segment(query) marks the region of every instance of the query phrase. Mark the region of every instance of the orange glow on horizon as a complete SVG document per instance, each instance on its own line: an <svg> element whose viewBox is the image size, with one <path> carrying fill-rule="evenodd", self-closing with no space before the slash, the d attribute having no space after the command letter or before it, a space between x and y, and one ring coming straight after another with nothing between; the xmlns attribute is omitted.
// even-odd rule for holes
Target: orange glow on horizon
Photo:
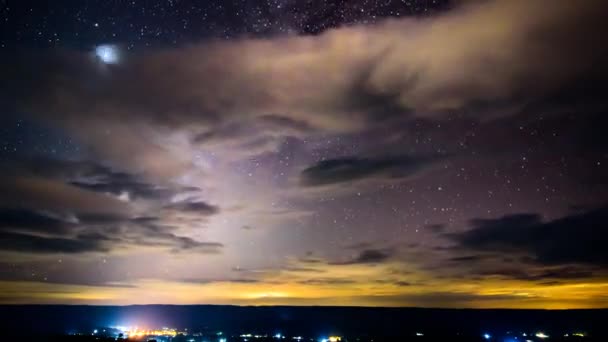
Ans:
<svg viewBox="0 0 608 342"><path fill-rule="evenodd" d="M412 270L406 279L389 277L394 265L332 265L320 264L314 273L295 271L271 272L263 275L255 282L240 282L222 281L197 283L150 279L142 279L125 287L69 285L40 282L23 282L1 281L0 288L5 304L54 304L58 303L120 305L141 304L218 304L247 305L317 305L350 306L435 307L458 308L531 308L554 309L593 308L608 307L608 299L604 296L608 291L608 281L601 279L573 280L557 284L541 284L530 281L489 278L478 280L462 280L439 279L420 271ZM403 287L397 280L406 281L411 284Z"/></svg>

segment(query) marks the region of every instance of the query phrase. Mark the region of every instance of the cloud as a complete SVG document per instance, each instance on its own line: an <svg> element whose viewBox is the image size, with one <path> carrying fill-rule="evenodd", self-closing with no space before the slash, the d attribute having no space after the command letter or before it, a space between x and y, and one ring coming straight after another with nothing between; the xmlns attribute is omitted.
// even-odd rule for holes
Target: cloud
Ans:
<svg viewBox="0 0 608 342"><path fill-rule="evenodd" d="M39 232L53 232L64 231L66 228L66 223L56 218L37 212L24 209L14 209L0 208L0 230L2 231L14 229L19 230Z"/></svg>
<svg viewBox="0 0 608 342"><path fill-rule="evenodd" d="M355 158L357 157L323 160L303 170L300 179L302 185L307 186L319 186L354 181L367 178L376 177L401 178L410 176L423 169L432 163L433 159L424 157L400 156L388 158Z"/></svg>
<svg viewBox="0 0 608 342"><path fill-rule="evenodd" d="M185 201L177 202L171 204L164 207L166 209L170 209L182 212L186 212L195 213L199 215L208 216L216 214L220 211L219 207L212 205L200 200L189 200Z"/></svg>
<svg viewBox="0 0 608 342"><path fill-rule="evenodd" d="M258 279L248 278L235 278L219 279L197 278L187 278L183 279L180 279L181 282L199 284L225 283L246 284L254 284L262 282Z"/></svg>
<svg viewBox="0 0 608 342"><path fill-rule="evenodd" d="M366 264L375 264L382 263L389 260L395 253L392 249L370 249L364 249L358 253L355 257L350 260L343 262L334 262L329 264L338 265L343 265Z"/></svg>
<svg viewBox="0 0 608 342"><path fill-rule="evenodd" d="M223 247L222 243L201 241L188 236L180 236L175 233L176 228L172 225L173 221L157 217L130 217L101 210L97 212L91 210L83 211L69 211L73 209L65 202L58 202L55 207L40 212L35 208L0 208L0 250L13 251L28 253L70 253L103 252L119 249L127 249L140 246L168 248L174 252L184 252L219 253ZM211 207L201 206L198 212L208 215ZM198 201L190 209L201 205ZM60 207L62 211L55 211Z"/></svg>
<svg viewBox="0 0 608 342"><path fill-rule="evenodd" d="M124 217L128 217L131 210L128 205L111 196L81 189L77 187L55 180L36 177L26 177L14 176L0 180L0 207L11 208L31 208L66 214L94 214L92 213L111 215Z"/></svg>
<svg viewBox="0 0 608 342"><path fill-rule="evenodd" d="M218 213L220 208L190 197L199 192L198 188L158 181L153 183L138 175L115 170L100 163L87 160L67 160L32 158L27 160L19 159L4 163L3 177L0 181L0 230L2 234L0 250L39 254L52 253L69 253L108 252L116 250L132 250L138 247L163 248L173 252L218 253L223 249L223 243L202 241L178 230L182 225L195 223L210 215ZM173 199L183 197L187 199L171 203Z"/></svg>
<svg viewBox="0 0 608 342"><path fill-rule="evenodd" d="M83 237L72 239L68 238L50 237L46 237L29 234L16 233L12 232L0 232L0 249L3 250L30 253L73 253L96 252L104 252L109 250L109 247L104 245L104 238Z"/></svg>
<svg viewBox="0 0 608 342"><path fill-rule="evenodd" d="M126 54L124 62L111 68L101 68L89 52L60 51L41 59L39 52L3 57L4 77L0 84L3 102L14 104L23 111L63 126L91 147L94 153L137 171L164 177L179 175L192 166L189 151L193 142L228 144L234 153L243 153L236 145L259 153L275 147L277 136L308 133L312 131L338 133L358 131L370 123L393 117L423 116L436 118L443 110L478 109L490 105L514 107L543 98L587 74L605 74L604 60L608 50L597 33L603 26L606 3L600 0L574 2L565 0L555 1L497 0L471 3L438 16L422 19L387 20L374 25L356 25L330 30L315 36L281 36L264 39L243 39L226 42L210 41L143 54ZM483 118L494 115L495 111L473 110L469 113ZM252 133L246 126L261 127Z"/></svg>
<svg viewBox="0 0 608 342"><path fill-rule="evenodd" d="M426 228L436 233L440 233L444 231L446 229L446 225L444 224L431 224L426 226Z"/></svg>
<svg viewBox="0 0 608 342"><path fill-rule="evenodd" d="M172 226L163 224L161 220L117 219L90 219L84 222L74 223L43 217L26 211L12 212L5 211L0 220L0 250L30 253L67 253L108 252L113 250L137 247L155 247L166 248L176 253L185 252L192 252L208 254L216 254L222 252L223 244L216 242L200 241L187 236L176 235ZM16 214L20 214L19 219L14 218ZM44 225L50 221L52 225Z"/></svg>
<svg viewBox="0 0 608 342"><path fill-rule="evenodd" d="M379 306L404 306L434 308L473 308L477 307L481 304L483 307L504 308L511 306L515 303L521 308L523 303L530 302L540 301L540 298L530 298L519 296L515 294L481 294L466 292L452 293L454 292L427 292L425 293L413 293L390 295L361 296L358 300L363 301L370 301Z"/></svg>
<svg viewBox="0 0 608 342"><path fill-rule="evenodd" d="M593 278L594 272L586 268L569 266L547 267L529 267L514 266L508 267L500 266L493 269L487 269L483 271L478 271L477 274L483 276L500 276L511 279L531 281L543 280L543 281L552 279L565 280L588 279Z"/></svg>
<svg viewBox="0 0 608 342"><path fill-rule="evenodd" d="M492 219L474 220L472 229L466 232L446 235L451 239L459 243L460 247L473 250L501 253L512 255L526 255L532 257L535 262L546 265L575 264L583 264L602 267L608 266L608 250L601 242L608 238L608 207L569 216L547 222L543 222L538 214L525 214L506 216L499 219Z"/></svg>
<svg viewBox="0 0 608 342"><path fill-rule="evenodd" d="M86 179L75 180L71 182L72 185L93 191L112 194L117 196L126 195L130 198L135 199L141 198L148 199L165 199L176 193L177 191L161 185L155 185L139 180L131 174L119 172L111 172L113 173L102 174Z"/></svg>
<svg viewBox="0 0 608 342"><path fill-rule="evenodd" d="M152 182L142 175L117 170L101 163L85 159L77 160L69 160L38 157L38 158L21 159L6 163L5 167L15 170L14 173L20 172L48 179L58 180L83 189L117 196L126 194L130 199L167 200L176 194L188 192L196 192L201 189L193 187L177 186L159 182Z"/></svg>
<svg viewBox="0 0 608 342"><path fill-rule="evenodd" d="M120 224L110 231L111 237L115 238L118 245L135 246L142 246L168 248L172 253L189 252L193 252L207 254L217 254L221 252L224 246L222 243L217 242L201 241L189 236L177 235L177 227L173 226L174 221L161 218L152 218L146 217L142 219L136 218Z"/></svg>
<svg viewBox="0 0 608 342"><path fill-rule="evenodd" d="M328 278L324 278L320 277L322 278L317 278L302 280L298 282L299 284L310 285L330 286L335 285L350 285L358 283L354 280L350 279Z"/></svg>
<svg viewBox="0 0 608 342"><path fill-rule="evenodd" d="M418 285L454 279L498 291L491 281L499 277L519 280L516 287L545 279L597 279L606 267L606 254L597 247L603 232L589 220L574 220L575 230L557 220L545 222L535 214L474 222L471 232L448 235L457 247L427 250L438 235L446 235L455 225L430 225L427 215L439 215L436 222L465 219L502 203L498 197L471 207L486 191L460 182L462 177L486 184L484 163L500 161L496 168L504 176L501 158L529 145L560 140L567 146L562 164L579 165L567 156L582 149L547 122L571 123L556 118L556 112L572 117L588 110L542 111L543 121L528 120L541 102L589 89L588 75L604 80L607 47L602 41L605 1L537 0L494 0L470 3L437 16L385 20L373 25L355 25L329 30L314 36L275 36L264 39L245 38L228 41L207 41L143 51L124 51L123 62L109 67L96 62L89 52L57 48L50 51L18 51L0 55L0 99L9 114L29 116L34 123L55 128L78 145L84 160L13 160L3 163L0 184L0 252L14 258L58 260L57 252L71 259L96 258L80 254L93 253L125 257L124 268L136 269L145 262L159 269L147 270L146 276L163 276L161 267L175 267L173 276L219 274L247 255L245 267L272 277L278 273L301 286L354 281L355 296L366 282L383 293L444 291ZM341 220L353 236L373 234L366 228L377 223L380 236L399 232L395 250L368 244L337 251L333 242L341 240ZM249 255L252 248L282 255L301 255L312 248L327 259L312 259L272 272L280 259ZM415 227L430 227L426 243L403 245ZM376 187L379 182L412 178L423 173L408 189ZM464 154L440 162L445 169L425 173L446 150ZM596 134L574 125L569 132L599 138L602 125L592 125ZM226 253L219 262L206 265L197 254ZM545 127L528 135L519 131L520 120ZM434 192L434 186L454 181L453 191ZM490 117L521 114L523 107L527 114L479 124ZM433 274L419 280L415 267L427 268ZM307 231L309 225L332 225L337 229ZM74 277L94 279L76 266ZM535 195L515 203L536 205ZM588 180L601 181L596 167ZM432 298L413 299L414 303L434 303ZM365 196L340 193L354 188ZM544 149L530 159L540 163ZM369 204L392 201L379 209ZM396 275L383 269L390 267L404 273ZM585 142L598 150L597 141ZM309 286L301 295L314 293Z"/></svg>

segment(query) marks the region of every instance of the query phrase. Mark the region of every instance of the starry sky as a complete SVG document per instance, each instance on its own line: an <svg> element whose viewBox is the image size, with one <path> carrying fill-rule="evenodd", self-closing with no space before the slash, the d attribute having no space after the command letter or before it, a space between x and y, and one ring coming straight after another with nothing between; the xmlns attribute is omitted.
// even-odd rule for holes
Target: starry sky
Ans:
<svg viewBox="0 0 608 342"><path fill-rule="evenodd" d="M445 0L287 0L21 1L1 0L0 11L0 303L129 304L348 305L495 308L577 308L608 307L608 195L607 46L604 40L606 2L598 0Z"/></svg>

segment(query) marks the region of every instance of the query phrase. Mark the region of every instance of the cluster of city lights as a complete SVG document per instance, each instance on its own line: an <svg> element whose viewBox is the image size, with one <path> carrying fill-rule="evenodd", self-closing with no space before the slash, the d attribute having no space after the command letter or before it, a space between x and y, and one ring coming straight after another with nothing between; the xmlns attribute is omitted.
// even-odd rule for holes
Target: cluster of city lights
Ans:
<svg viewBox="0 0 608 342"><path fill-rule="evenodd" d="M535 342L529 338L535 337L542 340L549 339L550 337L549 335L541 331L540 331L533 334L522 333L521 336L525 338L523 341L528 342ZM562 336L566 337L587 337L586 333L582 332L576 332L569 334L567 333ZM492 340L492 336L488 333L485 333L481 336L486 340ZM517 340L517 336L513 339Z"/></svg>
<svg viewBox="0 0 608 342"><path fill-rule="evenodd" d="M133 327L115 326L117 327L112 327L122 332L125 338L132 337L158 336L169 337L176 337L179 332L177 330L169 328L155 329L152 330L140 329L137 327Z"/></svg>
<svg viewBox="0 0 608 342"><path fill-rule="evenodd" d="M343 339L339 336L329 336L331 337L321 339L321 342L341 342L342 340Z"/></svg>
<svg viewBox="0 0 608 342"><path fill-rule="evenodd" d="M181 332L175 329L165 327L161 329L142 329L137 327L113 326L114 334L118 331L125 338L136 338L136 339L148 337L165 337L172 338L181 335L188 335L188 332ZM512 332L507 332L508 337L504 339L494 336L487 332L480 335L484 340L489 341L520 342L537 342L541 340L550 340L550 336L541 330L533 333L524 333L512 335ZM251 339L263 339L269 337L280 340L289 338L281 333L277 333L273 335L261 334L243 333L238 336L245 342ZM321 337L316 339L310 338L309 340L315 342L343 342L343 337L335 335L325 337ZM564 337L581 338L587 337L587 333L578 331L578 332L567 333L563 335ZM217 332L217 342L227 342L228 340L222 332ZM291 336L290 340L300 342L306 339L301 336ZM104 328L102 331L96 329L91 333L94 335L103 334L107 331ZM426 336L421 331L414 334L419 337ZM201 336L199 333L193 336Z"/></svg>

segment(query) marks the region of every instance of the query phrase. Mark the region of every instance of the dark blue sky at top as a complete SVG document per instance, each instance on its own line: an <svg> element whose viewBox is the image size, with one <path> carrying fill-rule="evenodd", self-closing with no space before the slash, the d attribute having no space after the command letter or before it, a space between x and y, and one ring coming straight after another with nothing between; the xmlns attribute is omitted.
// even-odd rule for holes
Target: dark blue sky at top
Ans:
<svg viewBox="0 0 608 342"><path fill-rule="evenodd" d="M384 0L327 1L311 0L304 1L284 0L191 1L181 0L153 1L132 0L128 1L15 1L5 0L0 3L0 48L10 48L23 45L41 47L63 46L85 48L102 43L121 43L133 48L181 44L211 38L228 39L244 36L264 37L279 34L316 34L328 29L350 24L372 24L386 17L425 16L447 8L449 4L447 0Z"/></svg>

